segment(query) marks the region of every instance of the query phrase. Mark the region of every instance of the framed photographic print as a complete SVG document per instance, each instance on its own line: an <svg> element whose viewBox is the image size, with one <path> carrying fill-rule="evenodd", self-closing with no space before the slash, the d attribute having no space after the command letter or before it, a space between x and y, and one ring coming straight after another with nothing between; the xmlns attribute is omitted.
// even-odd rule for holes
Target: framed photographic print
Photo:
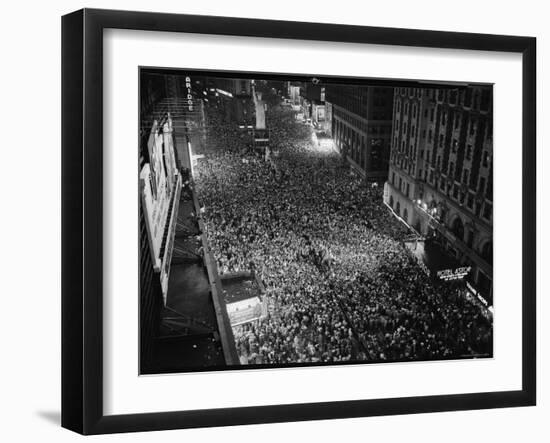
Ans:
<svg viewBox="0 0 550 443"><path fill-rule="evenodd" d="M62 426L84 434L91 434L535 405L536 394L535 315L535 195L535 38L199 16L84 9L62 17L63 307L62 319Z"/></svg>

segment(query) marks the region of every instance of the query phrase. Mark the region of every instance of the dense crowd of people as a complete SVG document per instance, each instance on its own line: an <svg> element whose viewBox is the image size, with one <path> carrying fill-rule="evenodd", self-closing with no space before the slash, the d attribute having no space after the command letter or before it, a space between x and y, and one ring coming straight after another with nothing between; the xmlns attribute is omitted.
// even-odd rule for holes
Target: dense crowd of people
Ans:
<svg viewBox="0 0 550 443"><path fill-rule="evenodd" d="M451 283L439 284L428 278L402 243L411 234L404 225L395 219L383 204L381 187L371 187L351 172L332 149L323 149L311 141L311 128L294 121L290 109L276 105L269 113L271 144L280 154L267 160L243 145L243 134L223 121L215 108L207 107L209 150L197 164L195 181L199 198L205 209L203 214L209 242L221 274L251 270L258 273L265 285L269 311L268 317L233 329L241 363L256 364L356 361L387 361L450 358L492 354L492 325L476 305L461 295L460 290Z"/></svg>

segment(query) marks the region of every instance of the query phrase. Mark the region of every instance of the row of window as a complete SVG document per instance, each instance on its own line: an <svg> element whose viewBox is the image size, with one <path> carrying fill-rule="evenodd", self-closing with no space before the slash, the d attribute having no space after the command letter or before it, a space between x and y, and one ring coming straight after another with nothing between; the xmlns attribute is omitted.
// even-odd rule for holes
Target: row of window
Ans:
<svg viewBox="0 0 550 443"><path fill-rule="evenodd" d="M416 151L412 144L408 153L410 155L404 155L398 156L395 151L392 151L391 156L392 163L402 170L406 171L410 176L415 176L416 168L414 160L416 157ZM455 176L461 172L456 170L455 163L452 159L448 164L448 169L442 173L467 185L471 188L471 184L469 184L469 169L464 168L462 172L462 177L457 177ZM482 165L485 169L489 167L490 159L490 155L488 151L483 151L482 160ZM481 176L478 187L477 192L483 193L486 191L485 186L485 178ZM442 159L441 155L437 155L435 165L435 170L441 171L442 164ZM466 153L467 159L471 159L472 146L468 145ZM419 169L419 178L422 180L427 181L427 170L423 178L422 173L422 169ZM429 163L430 157L430 152L426 151L426 162ZM424 150L421 150L420 157L424 158Z"/></svg>
<svg viewBox="0 0 550 443"><path fill-rule="evenodd" d="M456 112L453 115L453 128L458 130L463 119L465 123L468 127L468 136L475 136L479 124L478 119L474 116L464 113ZM436 107L430 107L424 109L424 118L429 120L430 123L435 123ZM441 107L440 112L441 116L440 123L440 127L445 127L449 117L449 111ZM401 114L399 114L400 105L400 101L397 99L397 110L395 118L396 123L395 128L396 132L403 128L400 127L400 118ZM408 102L405 102L404 111L402 115L404 121L403 126L406 127L407 112ZM487 138L492 138L492 126L488 124L486 135ZM416 118L416 105L413 105L413 111L412 118ZM403 133L407 132L403 129Z"/></svg>
<svg viewBox="0 0 550 443"><path fill-rule="evenodd" d="M391 125L372 124L368 124L366 120L355 117L347 113L337 113L334 121L336 125L342 125L342 121L347 123L353 126L359 130L369 134L378 134L382 135L391 133Z"/></svg>
<svg viewBox="0 0 550 443"><path fill-rule="evenodd" d="M490 110L492 98L492 88L478 88L468 87L463 89L428 89L406 88L398 88L398 95L404 97L415 98L413 97L421 98L423 93L430 99L442 103L447 103L454 106L461 105L467 108L487 112Z"/></svg>
<svg viewBox="0 0 550 443"><path fill-rule="evenodd" d="M473 213L478 217L482 217L489 222L492 220L492 204L484 199L480 200L476 197L476 190L469 189L454 181L451 184L446 177L440 177L439 181L434 178L434 173L433 169L429 172L419 169L419 178L442 192L462 206L465 205ZM413 199L414 195L410 195L410 183L399 175L397 184L395 171L392 171L391 184L399 190L404 195L408 198ZM480 177L477 190L477 193L485 196L488 190L488 184L485 177ZM465 181L466 183L470 171L464 170ZM423 199L423 193L419 190L418 198Z"/></svg>

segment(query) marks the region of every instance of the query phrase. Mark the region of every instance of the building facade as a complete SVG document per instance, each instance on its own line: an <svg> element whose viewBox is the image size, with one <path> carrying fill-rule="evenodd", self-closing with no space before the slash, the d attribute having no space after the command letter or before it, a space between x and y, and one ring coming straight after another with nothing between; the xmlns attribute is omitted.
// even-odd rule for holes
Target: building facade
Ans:
<svg viewBox="0 0 550 443"><path fill-rule="evenodd" d="M367 179L382 180L387 179L391 142L393 95L393 88L333 85L327 85L326 90L326 99L327 107L331 110L325 114L330 115L330 130L336 147L347 159L353 168Z"/></svg>
<svg viewBox="0 0 550 443"><path fill-rule="evenodd" d="M467 277L470 288L479 293L488 304L492 306L493 220L493 172L492 87L477 86L458 89L432 89L396 88L394 94L393 120L389 174L384 193L384 200L400 218L425 238L436 239L452 257L471 269Z"/></svg>

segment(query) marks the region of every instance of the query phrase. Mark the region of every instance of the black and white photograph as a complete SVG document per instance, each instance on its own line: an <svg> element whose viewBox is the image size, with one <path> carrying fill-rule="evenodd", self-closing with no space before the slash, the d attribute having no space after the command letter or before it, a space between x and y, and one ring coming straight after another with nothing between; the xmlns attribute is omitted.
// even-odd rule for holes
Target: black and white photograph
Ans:
<svg viewBox="0 0 550 443"><path fill-rule="evenodd" d="M550 88L541 85L550 72L550 28L543 1L485 2L466 0L446 7L434 0L372 2L211 0L198 2L124 0L73 2L6 2L2 29L4 153L2 215L3 286L2 347L2 441L73 443L91 435L95 442L281 443L366 441L389 443L549 443L550 387L543 376L550 368L550 322L546 321L550 289L550 155L543 155L545 123L550 120Z"/></svg>
<svg viewBox="0 0 550 443"><path fill-rule="evenodd" d="M493 358L493 278L493 86L489 84L434 84L408 81L195 71L140 67L139 73L140 105L139 128L140 373L145 374L238 369Z"/></svg>

